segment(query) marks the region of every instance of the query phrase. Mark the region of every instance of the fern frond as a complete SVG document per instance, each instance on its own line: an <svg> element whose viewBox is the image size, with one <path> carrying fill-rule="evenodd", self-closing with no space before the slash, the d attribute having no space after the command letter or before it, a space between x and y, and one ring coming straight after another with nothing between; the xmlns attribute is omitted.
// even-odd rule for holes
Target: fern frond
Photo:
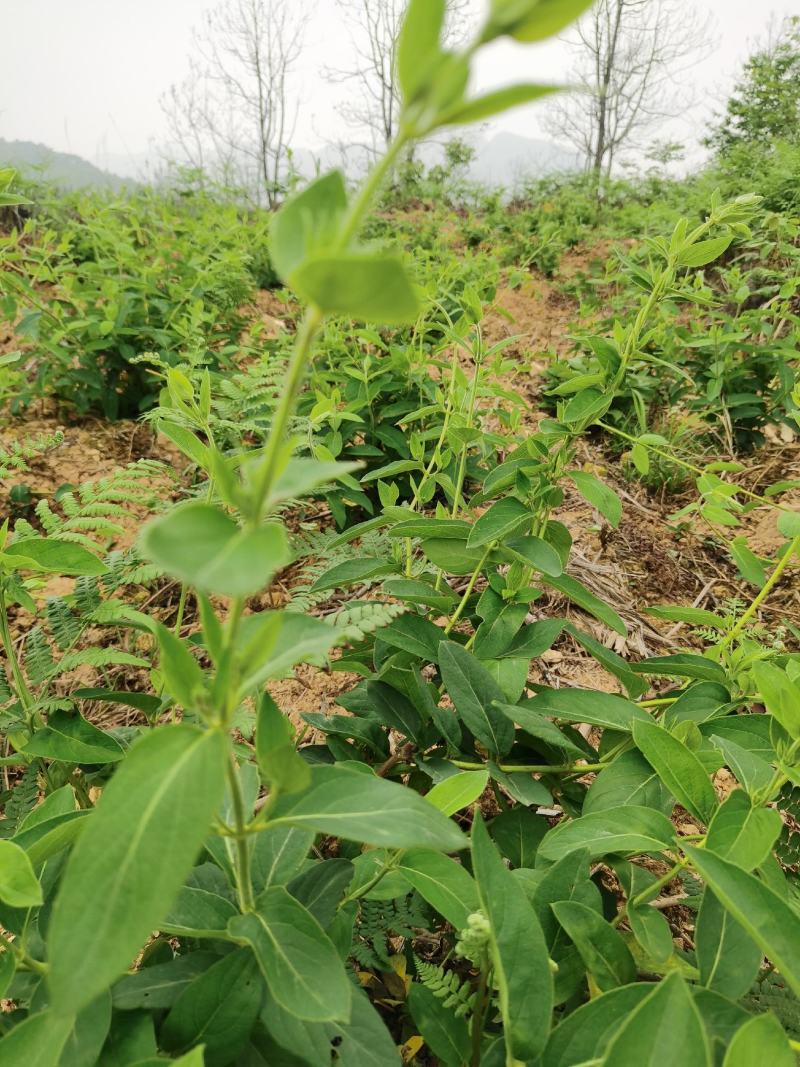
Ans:
<svg viewBox="0 0 800 1067"><path fill-rule="evenodd" d="M442 1000L443 1006L452 1010L457 1017L464 1017L473 1009L476 997L476 993L469 981L461 979L455 971L447 971L441 966L425 962L414 955L414 959L418 977L422 985L429 989L437 999Z"/></svg>
<svg viewBox="0 0 800 1067"><path fill-rule="evenodd" d="M29 632L25 643L24 656L24 663L25 671L30 682L35 686L41 684L50 677L55 667L50 645L44 632L40 626L34 626Z"/></svg>
<svg viewBox="0 0 800 1067"><path fill-rule="evenodd" d="M774 971L761 981L755 984L748 995L743 1000L743 1006L749 1010L760 1013L770 1011L778 1018L790 1038L796 1040L800 1038L800 1000Z"/></svg>
<svg viewBox="0 0 800 1067"><path fill-rule="evenodd" d="M31 461L44 455L61 444L64 436L63 431L57 431L51 434L42 434L35 437L29 437L21 441L14 441L7 445L0 445L0 478L6 478L12 474L16 475L29 472Z"/></svg>
<svg viewBox="0 0 800 1067"><path fill-rule="evenodd" d="M147 668L151 666L149 661L135 655L111 648L86 648L73 653L69 653L61 658L56 666L56 670L60 673L65 673L82 666L89 666L95 668L100 668L110 666L129 666Z"/></svg>
<svg viewBox="0 0 800 1067"><path fill-rule="evenodd" d="M101 595L97 578L84 576L77 579L72 596L73 603L80 614L87 615L96 609L101 603Z"/></svg>
<svg viewBox="0 0 800 1067"><path fill-rule="evenodd" d="M102 548L124 532L124 525L119 521L133 515L132 509L140 505L149 507L159 498L158 487L164 488L174 474L165 464L150 460L138 460L99 480L83 483L75 490L65 494L57 505L45 499L40 500L35 509L39 523L47 536L77 543L94 550ZM18 522L14 530L19 537L22 523ZM25 534L31 530L29 523L25 528Z"/></svg>
<svg viewBox="0 0 800 1067"><path fill-rule="evenodd" d="M79 617L74 614L70 606L64 598L48 598L46 608L46 613L50 631L57 647L62 650L66 650L75 644L84 628Z"/></svg>
<svg viewBox="0 0 800 1067"><path fill-rule="evenodd" d="M0 705L7 703L12 699L13 695L4 666L0 663Z"/></svg>
<svg viewBox="0 0 800 1067"><path fill-rule="evenodd" d="M37 804L39 793L38 773L35 764L28 767L21 778L15 782L13 791L6 802L4 810L5 818L5 824L12 833L16 831L22 821Z"/></svg>

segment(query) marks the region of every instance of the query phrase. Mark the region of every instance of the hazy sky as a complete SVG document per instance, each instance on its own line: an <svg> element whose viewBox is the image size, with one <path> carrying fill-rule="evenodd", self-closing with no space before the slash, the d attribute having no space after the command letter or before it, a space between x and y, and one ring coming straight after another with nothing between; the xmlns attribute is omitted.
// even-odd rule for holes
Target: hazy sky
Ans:
<svg viewBox="0 0 800 1067"><path fill-rule="evenodd" d="M78 153L95 162L108 163L110 157L127 157L132 165L165 139L165 125L158 98L186 72L192 27L210 4L205 0L2 0L2 23L7 44L0 65L0 138L41 141L56 149ZM698 106L669 129L669 135L690 142L698 140L708 115L720 104L751 44L765 33L770 18L798 12L798 0L684 0L688 11L711 14L710 55L688 75L698 90ZM335 107L345 88L329 84L324 77L324 68L345 65L349 46L348 31L333 0L309 0L314 13L298 78L301 109L295 144L314 149L348 135ZM506 84L514 80L569 80L570 53L565 43L557 41L539 47L519 46L502 42L491 47L481 61L475 82L481 88ZM532 108L523 108L502 118L500 127L525 135L541 136L540 118ZM123 159L112 160L122 169Z"/></svg>

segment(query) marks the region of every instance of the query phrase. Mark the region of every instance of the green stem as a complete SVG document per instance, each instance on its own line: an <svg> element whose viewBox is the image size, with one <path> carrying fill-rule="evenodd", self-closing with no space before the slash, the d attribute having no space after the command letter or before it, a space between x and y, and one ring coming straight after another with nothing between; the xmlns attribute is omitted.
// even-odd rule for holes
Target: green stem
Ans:
<svg viewBox="0 0 800 1067"><path fill-rule="evenodd" d="M679 873L686 865L688 861L684 859L677 863L654 883L627 901L613 921L611 925L615 927L621 923L631 908L635 909L648 901L657 897L662 889L676 878Z"/></svg>
<svg viewBox="0 0 800 1067"><path fill-rule="evenodd" d="M346 894L340 902L337 908L341 908L346 904L359 899L365 896L370 892L398 865L404 854L404 850L399 850L394 853L376 873L371 879L351 893Z"/></svg>
<svg viewBox="0 0 800 1067"><path fill-rule="evenodd" d="M38 974L47 974L47 965L32 958L2 933L0 933L0 944L10 953L15 957L22 968Z"/></svg>
<svg viewBox="0 0 800 1067"><path fill-rule="evenodd" d="M34 700L23 674L14 648L9 626L6 601L4 591L0 588L0 636L11 670L17 692L17 696L26 712L29 712Z"/></svg>
<svg viewBox="0 0 800 1067"><path fill-rule="evenodd" d="M180 637L182 627L184 618L188 592L188 587L186 583L181 583L180 595L179 600L176 619L174 629L175 636Z"/></svg>
<svg viewBox="0 0 800 1067"><path fill-rule="evenodd" d="M731 631L726 635L716 648L723 649L733 642L743 631L750 620L754 617L762 603L766 600L788 566L792 558L800 549L800 534L793 539L784 555L778 563L762 589Z"/></svg>
<svg viewBox="0 0 800 1067"><path fill-rule="evenodd" d="M361 228L375 196L403 150L409 138L408 132L403 128L389 147L386 153L372 170L364 182L356 198L351 205L338 236L337 246L338 250L345 250Z"/></svg>
<svg viewBox="0 0 800 1067"><path fill-rule="evenodd" d="M286 433L305 374L314 341L324 319L324 313L314 306L306 310L297 332L293 352L289 365L280 402L271 425L262 463L262 472L256 495L256 505L252 525L260 524L267 498L277 476L276 462L279 451L285 441Z"/></svg>
<svg viewBox="0 0 800 1067"><path fill-rule="evenodd" d="M449 635L460 619L472 594L474 587L494 546L494 541L488 545L472 575L471 576L468 585L456 610L445 629L445 635Z"/></svg>
<svg viewBox="0 0 800 1067"><path fill-rule="evenodd" d="M250 842L247 830L248 822L244 799L238 772L238 765L234 754L231 750L231 756L228 765L228 780L232 801L235 834L233 838L235 845L235 876L240 907L243 912L255 910L255 902L252 884L250 850Z"/></svg>
<svg viewBox="0 0 800 1067"><path fill-rule="evenodd" d="M485 954L481 962L479 982L476 995L475 1007L471 1022L471 1052L470 1067L480 1067L484 1021L488 1004L488 981L490 966Z"/></svg>
<svg viewBox="0 0 800 1067"><path fill-rule="evenodd" d="M577 773L582 774L602 771L607 768L607 763L585 764L570 763L572 764L553 765L541 764L497 764L499 770L508 773L553 773L562 774ZM448 760L453 766L466 770L484 770L486 765L481 763L457 760Z"/></svg>

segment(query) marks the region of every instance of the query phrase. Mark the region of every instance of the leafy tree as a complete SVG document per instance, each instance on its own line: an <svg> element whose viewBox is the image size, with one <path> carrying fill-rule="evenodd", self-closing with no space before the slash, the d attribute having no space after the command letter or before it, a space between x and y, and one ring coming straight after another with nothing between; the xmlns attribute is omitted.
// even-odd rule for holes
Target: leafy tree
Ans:
<svg viewBox="0 0 800 1067"><path fill-rule="evenodd" d="M791 17L784 20L776 37L748 59L718 127L707 141L721 155L725 155L738 146L747 145L769 146L778 141L800 143L800 17Z"/></svg>

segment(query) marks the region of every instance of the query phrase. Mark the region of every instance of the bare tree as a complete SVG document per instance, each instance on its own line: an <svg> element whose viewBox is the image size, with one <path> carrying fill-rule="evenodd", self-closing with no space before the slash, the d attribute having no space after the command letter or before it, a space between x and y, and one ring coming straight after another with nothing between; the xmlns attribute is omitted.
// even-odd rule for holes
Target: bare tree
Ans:
<svg viewBox="0 0 800 1067"><path fill-rule="evenodd" d="M174 147L182 161L216 178L235 182L256 201L274 207L280 198L289 167L289 147L297 116L297 102L291 102L289 80L301 52L308 15L304 0L229 0L206 15L194 38L196 55L192 57L189 74L183 82L173 85L162 101Z"/></svg>
<svg viewBox="0 0 800 1067"><path fill-rule="evenodd" d="M642 146L644 136L652 126L680 113L688 104L686 90L680 85L681 77L707 45L708 23L701 23L684 0L599 0L577 27L574 45L578 67L570 78L579 91L561 98L552 105L548 123L551 132L572 141L584 158L587 171L595 174L599 181L609 173L623 151Z"/></svg>
<svg viewBox="0 0 800 1067"><path fill-rule="evenodd" d="M371 154L382 151L395 137L400 109L400 96L396 76L396 43L408 0L336 0L351 26L353 34L354 54L351 66L343 70L327 71L328 76L332 81L352 84L353 88L348 100L340 106L340 112L348 124L365 132L367 139L361 146ZM448 0L448 32L453 39L463 36L465 22L470 6L470 0Z"/></svg>

